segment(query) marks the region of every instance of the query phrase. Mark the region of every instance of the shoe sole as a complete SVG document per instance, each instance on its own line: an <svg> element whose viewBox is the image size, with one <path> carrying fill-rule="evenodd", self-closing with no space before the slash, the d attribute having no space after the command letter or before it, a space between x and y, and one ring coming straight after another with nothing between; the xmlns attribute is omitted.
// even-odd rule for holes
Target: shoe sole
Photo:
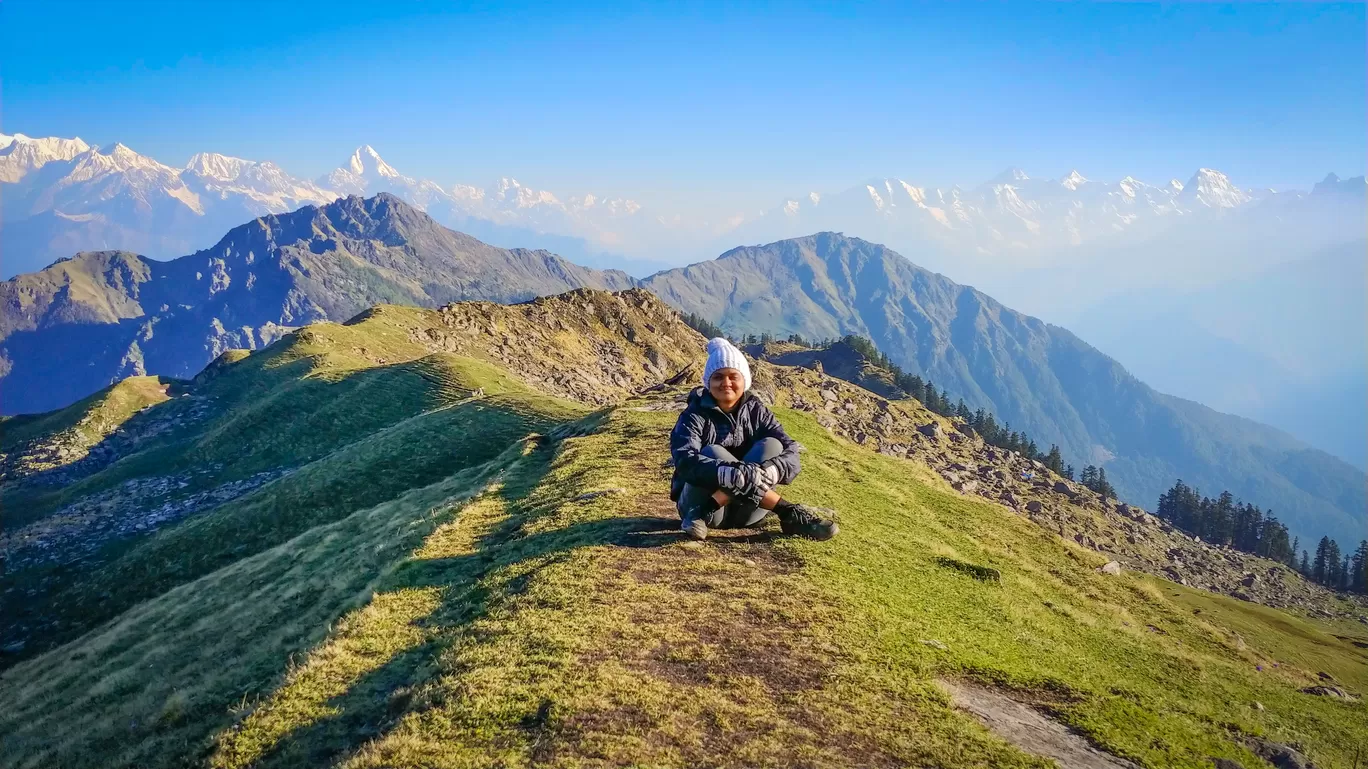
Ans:
<svg viewBox="0 0 1368 769"><path fill-rule="evenodd" d="M782 532L787 536L794 536L807 539L814 541L826 541L835 537L839 532L839 526L833 521L829 532L824 535L820 535L805 533L788 534L787 532Z"/></svg>

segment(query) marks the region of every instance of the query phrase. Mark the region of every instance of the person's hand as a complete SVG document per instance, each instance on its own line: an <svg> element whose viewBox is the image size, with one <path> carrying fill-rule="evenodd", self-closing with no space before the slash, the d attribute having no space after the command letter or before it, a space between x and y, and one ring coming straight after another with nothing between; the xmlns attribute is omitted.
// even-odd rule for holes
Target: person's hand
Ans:
<svg viewBox="0 0 1368 769"><path fill-rule="evenodd" d="M757 484L762 492L767 492L771 490L778 484L780 477L779 470L777 466L771 463L760 464L760 472Z"/></svg>
<svg viewBox="0 0 1368 769"><path fill-rule="evenodd" d="M746 481L743 475L741 466L728 464L718 466L717 475L718 485L721 490L734 494L740 492Z"/></svg>

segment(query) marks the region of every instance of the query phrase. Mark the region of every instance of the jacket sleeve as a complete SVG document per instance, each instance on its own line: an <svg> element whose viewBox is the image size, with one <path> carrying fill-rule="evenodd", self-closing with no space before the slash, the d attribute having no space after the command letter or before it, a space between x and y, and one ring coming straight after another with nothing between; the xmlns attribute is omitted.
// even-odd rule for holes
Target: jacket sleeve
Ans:
<svg viewBox="0 0 1368 769"><path fill-rule="evenodd" d="M704 429L706 420L704 416L690 409L681 414L670 436L670 447L675 466L676 476L688 483L696 486L715 489L717 485L717 471L722 463L702 453Z"/></svg>
<svg viewBox="0 0 1368 769"><path fill-rule="evenodd" d="M757 415L757 423L755 437L757 441L769 437L775 438L783 445L783 453L769 462L780 469L780 483L787 484L792 483L800 471L799 449L801 445L788 435L771 410L763 406Z"/></svg>

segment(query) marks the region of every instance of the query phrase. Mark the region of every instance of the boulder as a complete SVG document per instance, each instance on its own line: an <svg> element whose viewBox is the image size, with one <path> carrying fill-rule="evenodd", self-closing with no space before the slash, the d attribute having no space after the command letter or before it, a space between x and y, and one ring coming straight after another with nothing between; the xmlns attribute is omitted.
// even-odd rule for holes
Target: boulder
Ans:
<svg viewBox="0 0 1368 769"><path fill-rule="evenodd" d="M955 482L951 485L955 490L964 493L972 493L978 486L978 480L970 479Z"/></svg>
<svg viewBox="0 0 1368 769"><path fill-rule="evenodd" d="M1101 573L1114 576L1120 576L1122 573L1122 568L1117 561L1109 561L1098 569Z"/></svg>
<svg viewBox="0 0 1368 769"><path fill-rule="evenodd" d="M1301 692L1313 695L1330 697L1350 701L1357 701L1358 697L1352 694L1338 686L1332 685L1318 685L1300 689Z"/></svg>
<svg viewBox="0 0 1368 769"><path fill-rule="evenodd" d="M940 425L936 422L931 422L917 427L917 431L921 434L927 437L932 438L939 436L942 432Z"/></svg>
<svg viewBox="0 0 1368 769"><path fill-rule="evenodd" d="M1043 507L1041 503L1037 500L1029 500L1026 505L1026 509L1030 512L1037 513L1041 511Z"/></svg>

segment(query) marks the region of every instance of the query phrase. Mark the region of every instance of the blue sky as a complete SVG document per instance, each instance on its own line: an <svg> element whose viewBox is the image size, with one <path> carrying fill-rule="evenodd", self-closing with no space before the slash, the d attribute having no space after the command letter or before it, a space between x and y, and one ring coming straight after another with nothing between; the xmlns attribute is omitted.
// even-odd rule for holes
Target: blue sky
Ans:
<svg viewBox="0 0 1368 769"><path fill-rule="evenodd" d="M1022 3L773 5L647 7L384 2L72 3L6 0L0 7L0 130L122 143L174 165L201 149L278 162L293 173L312 177L338 165L357 144L369 143L402 172L443 182L485 183L502 174L560 192L627 194L649 202L722 206L761 203L807 190L840 190L868 177L895 175L926 185L975 184L1014 164L1037 176L1061 176L1075 167L1091 178L1185 179L1199 166L1219 167L1245 186L1308 186L1329 171L1355 176L1365 169L1365 5Z"/></svg>

